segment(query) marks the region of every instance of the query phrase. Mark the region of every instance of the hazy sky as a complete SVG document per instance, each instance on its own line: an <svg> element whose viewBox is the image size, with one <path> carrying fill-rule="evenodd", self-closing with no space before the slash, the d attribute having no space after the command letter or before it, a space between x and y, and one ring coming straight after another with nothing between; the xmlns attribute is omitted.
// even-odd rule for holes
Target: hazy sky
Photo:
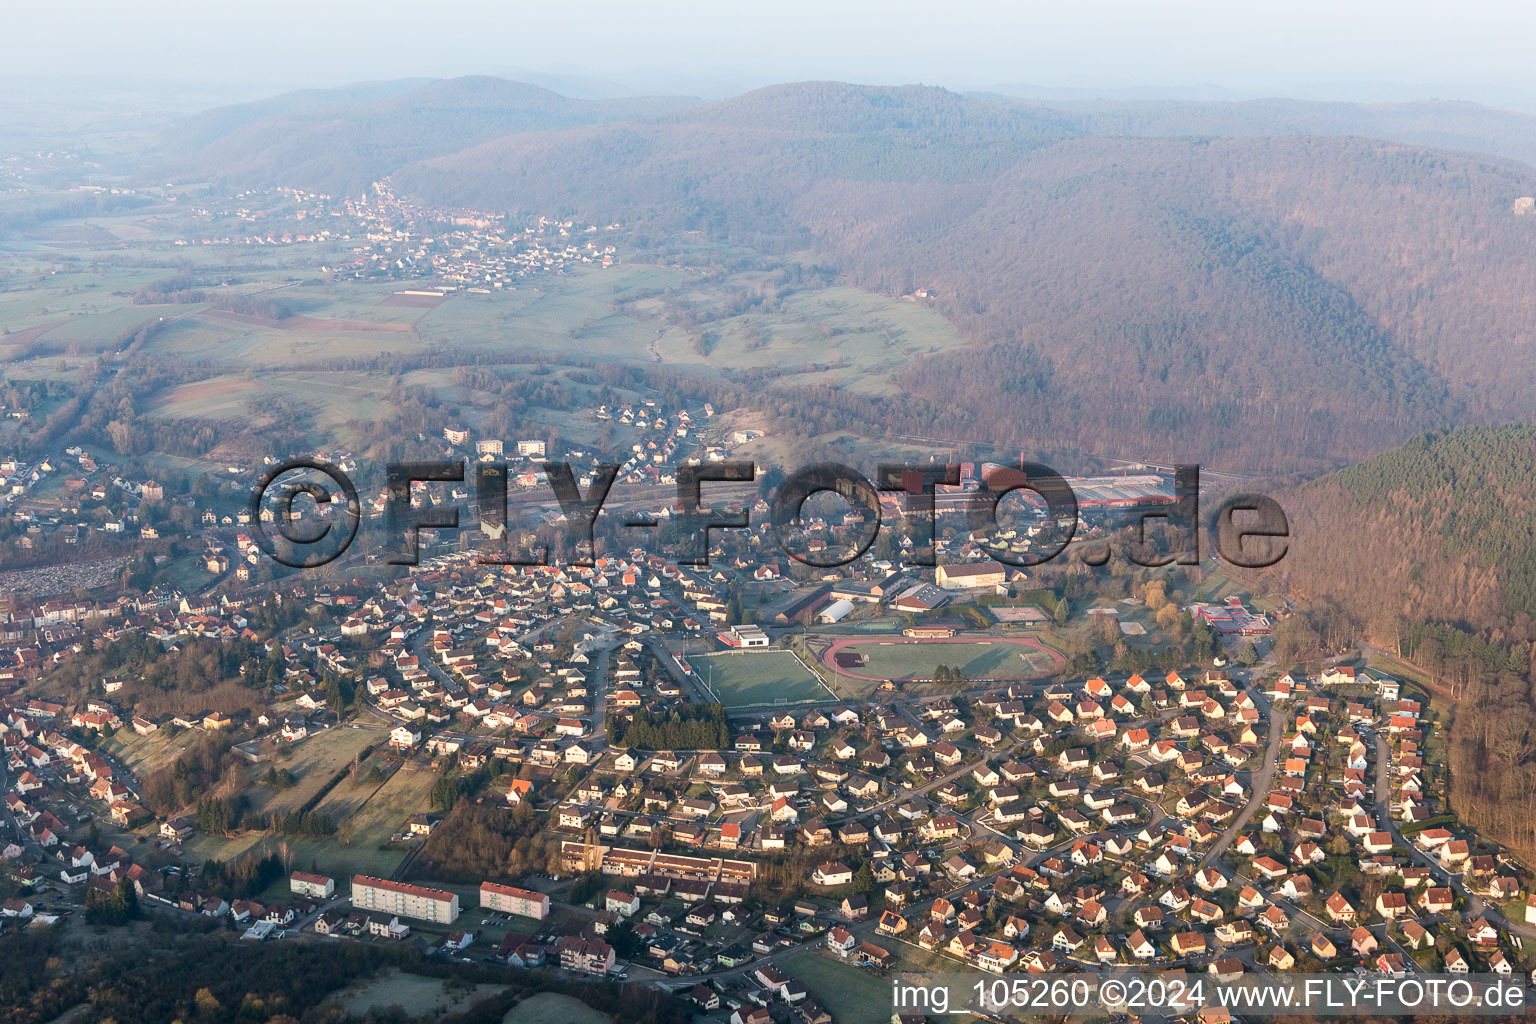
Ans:
<svg viewBox="0 0 1536 1024"><path fill-rule="evenodd" d="M1229 0L1126 3L861 0L778 0L772 3L570 0L532 4L516 0L263 0L254 3L86 0L71 4L8 4L0 75L46 76L62 82L117 75L263 89L397 77L538 71L619 82L633 88L720 93L774 81L819 78L888 83L922 82L966 89L1005 83L1108 89L1216 84L1239 94L1380 94L1536 98L1531 48L1536 41L1536 3L1275 0L1258 4Z"/></svg>

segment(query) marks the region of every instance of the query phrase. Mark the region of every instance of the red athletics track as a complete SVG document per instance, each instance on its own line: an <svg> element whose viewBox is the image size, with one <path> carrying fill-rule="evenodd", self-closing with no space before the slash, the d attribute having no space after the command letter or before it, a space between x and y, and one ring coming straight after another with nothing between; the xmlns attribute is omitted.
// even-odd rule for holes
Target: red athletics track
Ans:
<svg viewBox="0 0 1536 1024"><path fill-rule="evenodd" d="M1066 657L1033 638L1016 638L984 636L917 639L862 636L848 636L835 639L821 655L821 663L836 674L866 681L883 682L885 677L868 675L837 666L834 659L839 651L865 644L893 645L898 644L993 643L1027 647L1043 652L1052 659L1053 669L1029 678L1042 678L1061 673L1067 666Z"/></svg>

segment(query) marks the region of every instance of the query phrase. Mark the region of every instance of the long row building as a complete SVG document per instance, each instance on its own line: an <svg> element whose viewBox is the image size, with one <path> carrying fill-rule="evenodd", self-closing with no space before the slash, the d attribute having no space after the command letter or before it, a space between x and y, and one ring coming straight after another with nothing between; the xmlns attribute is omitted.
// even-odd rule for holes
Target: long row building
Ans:
<svg viewBox="0 0 1536 1024"><path fill-rule="evenodd" d="M480 887L480 908L543 920L549 915L551 903L550 898L547 894L484 880Z"/></svg>
<svg viewBox="0 0 1536 1024"><path fill-rule="evenodd" d="M454 922L460 913L459 898L456 893L362 875L355 875L352 880L351 901L354 908L383 912L424 921L447 924Z"/></svg>

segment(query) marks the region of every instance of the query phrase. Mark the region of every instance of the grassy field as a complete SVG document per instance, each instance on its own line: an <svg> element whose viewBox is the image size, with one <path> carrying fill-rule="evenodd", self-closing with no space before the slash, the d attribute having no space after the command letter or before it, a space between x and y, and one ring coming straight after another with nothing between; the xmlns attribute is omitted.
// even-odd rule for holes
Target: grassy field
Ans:
<svg viewBox="0 0 1536 1024"><path fill-rule="evenodd" d="M359 873L380 877L391 877L410 848L404 844L381 850L377 844L349 843L334 836L323 838L280 837L256 832L246 832L229 839L200 834L192 838L184 847L191 859L199 861L214 859L227 862L249 854L263 855L286 850L294 866L307 871L312 865L322 873L343 878ZM271 889L257 896L261 899L273 899L287 892L286 882L278 881Z"/></svg>
<svg viewBox="0 0 1536 1024"><path fill-rule="evenodd" d="M905 302L847 286L796 292L772 310L719 319L710 325L716 342L707 355L700 355L683 330L671 329L656 339L655 350L663 361L675 363L706 363L714 368L772 366L777 369L799 368L793 383L837 385L869 394L888 395L895 391L894 375L913 360L964 344L963 338L939 313L922 303ZM709 301L705 291L695 301Z"/></svg>
<svg viewBox="0 0 1536 1024"><path fill-rule="evenodd" d="M555 993L538 993L524 1000L507 1012L503 1019L503 1024L610 1024L612 1019L572 997Z"/></svg>
<svg viewBox="0 0 1536 1024"><path fill-rule="evenodd" d="M320 871L339 877L360 873L390 877L410 849L410 844L390 844L390 836L402 827L411 815L428 810L431 789L436 776L432 771L396 771L382 784L344 780L321 801L316 810L333 815L339 831L325 838L279 837L256 832L242 833L232 838L199 834L188 841L188 852L196 859L230 860L248 853L288 849L294 864L307 869L312 861ZM363 738L359 744L378 740L379 734L365 730L337 730ZM335 747L328 755L328 761L344 753L351 745ZM256 785L250 788L253 797L268 787ZM351 759L353 753L345 753L337 768Z"/></svg>
<svg viewBox="0 0 1536 1024"><path fill-rule="evenodd" d="M695 672L728 708L760 704L793 703L829 698L830 694L816 675L807 668L794 653L786 651L745 651L690 656Z"/></svg>
<svg viewBox="0 0 1536 1024"><path fill-rule="evenodd" d="M182 752L195 744L200 734L198 730L176 730L166 727L146 736L139 735L130 728L120 729L103 743L104 750L118 757L140 778L175 759Z"/></svg>
<svg viewBox="0 0 1536 1024"><path fill-rule="evenodd" d="M360 776L350 773L327 794L316 809L329 814L339 822L347 822L368 802L393 780L391 776L393 759L389 754L383 751L378 751L370 755ZM386 778L382 780L368 778L368 771L376 766Z"/></svg>
<svg viewBox="0 0 1536 1024"><path fill-rule="evenodd" d="M382 1011L397 1005L410 1017L431 1015L435 1018L451 1012L464 1012L478 999L497 991L497 986L485 984L468 987L451 985L443 980L393 971L389 971L376 978L348 987L331 998L347 1013L360 1016L371 1011Z"/></svg>
<svg viewBox="0 0 1536 1024"><path fill-rule="evenodd" d="M1231 596L1239 596L1247 600L1249 596L1245 588L1239 583L1217 570L1203 570L1202 581L1192 586L1191 600L1202 603L1219 604Z"/></svg>
<svg viewBox="0 0 1536 1024"><path fill-rule="evenodd" d="M235 318L196 306L164 307L178 317L155 337L148 350L168 358L210 360L226 371L155 394L145 403L150 414L167 419L204 418L259 422L274 413L273 402L279 400L304 410L318 441L359 443L344 427L352 421L373 422L387 412L383 399L394 383L388 373L332 369L321 361L370 358L385 354L406 355L444 344L462 350L539 350L551 353L572 350L622 361L656 361L648 347L658 332L651 320L617 310L613 304L631 290L667 287L682 281L680 272L637 266L607 273L579 272L494 297L456 296L432 308L385 306L394 286L344 284L331 290L318 286L282 286L269 292L303 312L282 322ZM476 396L455 385L451 369L414 371L407 379L463 409L465 422L477 421ZM48 306L27 309L21 326L47 327L46 340L84 320ZM509 358L498 372L516 374L530 368ZM94 338L110 335L103 327L88 333ZM550 371L562 374L557 358Z"/></svg>
<svg viewBox="0 0 1536 1024"><path fill-rule="evenodd" d="M269 768L285 768L297 777L297 782L285 790L261 784L253 784L246 789L253 809L263 813L284 814L298 809L313 797L366 746L381 742L380 735L369 730L331 729L305 740L296 746L282 746L251 769L253 778L259 778Z"/></svg>
<svg viewBox="0 0 1536 1024"><path fill-rule="evenodd" d="M335 429L353 419L376 419L384 414L386 407L380 396L380 379L366 374L319 371L291 372L277 371L247 375L221 375L177 387L158 394L150 405L150 413L168 419L200 418L217 419L246 419L260 416L273 399L284 399L305 404L316 411L316 427Z"/></svg>
<svg viewBox="0 0 1536 1024"><path fill-rule="evenodd" d="M811 996L823 1004L838 1024L887 1024L893 1013L892 984L889 978L880 976L868 970L840 962L809 948L786 955L778 962L787 973L804 983ZM942 1018L947 1021L968 1022L976 1019L964 1013L953 1013ZM959 965L952 964L938 969L956 971Z"/></svg>
<svg viewBox="0 0 1536 1024"><path fill-rule="evenodd" d="M931 678L941 665L961 670L967 678L1030 679L1052 674L1056 670L1057 660L1048 652L1009 640L950 642L934 642L860 639L844 647L863 655L863 666L845 670L845 674L896 680Z"/></svg>
<svg viewBox="0 0 1536 1024"><path fill-rule="evenodd" d="M504 377L527 374L532 353L540 353L543 371L574 395L592 387L572 380L561 353L645 366L668 365L706 380L760 365L784 370L780 384L825 383L880 396L897 391L896 376L913 362L964 344L958 332L932 307L850 287L804 287L737 314L737 297L756 288L779 293L778 270L740 263L724 274L622 261L612 268L576 267L488 295L457 294L435 303L401 304L390 299L406 282L323 281L322 254L308 248L182 247L170 256L168 242L219 228L187 222L165 206L54 224L46 231L64 233L23 249L0 280L0 356L10 378L76 380L129 329L164 320L143 354L168 361L206 366L206 376L138 397L141 413L158 418L224 420L260 430L282 423L302 423L316 445L366 446L396 382L387 368L361 365L375 358L458 350L493 372ZM254 294L282 301L292 314L276 320L230 315L209 302L135 306L133 293L180 274L206 279L217 294ZM475 428L490 405L454 381L452 365L410 371L404 383L425 388ZM592 445L601 432L580 402L575 408L539 410L548 425L573 442ZM707 346L676 321L677 304L713 313ZM787 461L795 452L773 450L783 439L769 436L748 453ZM714 248L703 243L691 265L710 266ZM208 463L243 453L236 440ZM834 446L853 439L829 435L819 440Z"/></svg>
<svg viewBox="0 0 1536 1024"><path fill-rule="evenodd" d="M337 814L340 828L336 838L347 844L372 846L384 842L414 814L428 810L430 793L437 774L427 770L413 771L400 770L393 775L362 804L343 817L343 802L350 798L340 785L319 806L319 810Z"/></svg>

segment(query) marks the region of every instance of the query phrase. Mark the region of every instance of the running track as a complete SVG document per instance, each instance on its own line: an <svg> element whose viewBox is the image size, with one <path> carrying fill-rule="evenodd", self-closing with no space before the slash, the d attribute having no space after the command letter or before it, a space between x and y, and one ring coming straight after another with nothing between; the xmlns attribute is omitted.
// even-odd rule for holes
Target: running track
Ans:
<svg viewBox="0 0 1536 1024"><path fill-rule="evenodd" d="M1041 673L1028 678L1040 678L1061 673L1067 664L1064 656L1033 638L966 637L934 638L923 639L911 638L892 639L863 636L838 637L822 654L820 660L823 665L837 674L860 680L875 682L885 681L885 677L868 675L836 665L835 657L838 652L861 645L922 644L975 643L1007 644L1031 648L1046 654L1052 659L1053 667L1049 672Z"/></svg>

